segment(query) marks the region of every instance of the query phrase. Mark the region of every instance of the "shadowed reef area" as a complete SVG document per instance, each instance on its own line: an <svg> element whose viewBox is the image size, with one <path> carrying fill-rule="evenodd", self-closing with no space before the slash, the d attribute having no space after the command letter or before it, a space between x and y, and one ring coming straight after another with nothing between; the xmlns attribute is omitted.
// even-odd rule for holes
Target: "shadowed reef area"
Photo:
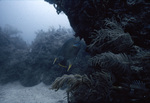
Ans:
<svg viewBox="0 0 150 103"><path fill-rule="evenodd" d="M150 70L150 18L150 0L44 0L52 4L53 4L56 9L57 13L63 12L67 15L76 37L79 37L84 39L87 46L87 51L91 56L88 61L88 66L95 70L90 73L82 75L76 74L74 75L70 74L57 78L53 84L52 88L57 90L65 84L68 84L68 102L75 103L98 103L102 102L111 103L139 103L143 102L147 103L150 102L150 74L149 76Z"/></svg>

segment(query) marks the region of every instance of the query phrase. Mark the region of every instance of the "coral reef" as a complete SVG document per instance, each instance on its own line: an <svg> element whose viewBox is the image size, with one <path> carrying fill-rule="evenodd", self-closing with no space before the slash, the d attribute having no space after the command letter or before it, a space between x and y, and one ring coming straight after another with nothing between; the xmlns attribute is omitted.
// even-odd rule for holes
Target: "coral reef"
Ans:
<svg viewBox="0 0 150 103"><path fill-rule="evenodd" d="M120 27L122 26L118 26L118 24L114 22L109 20L105 20L104 28L101 29L97 31L96 29L94 33L93 31L91 34L92 35L91 38L92 39L91 44L88 45L89 52L90 50L91 52L96 54L110 51L114 53L128 52L127 51L132 47L133 43L132 39L131 38L130 34L124 32L124 30Z"/></svg>
<svg viewBox="0 0 150 103"><path fill-rule="evenodd" d="M150 1L146 0L44 0L52 4L53 4L58 14L64 12L68 17L70 24L75 32L75 36L81 39L83 38L85 42L87 47L85 52L85 47L81 48L81 50L74 61L74 65L72 67L68 72L59 65L53 65L53 60L55 59L56 53L66 40L70 38L65 31L61 28L56 31L52 29L47 32L39 31L35 40L29 50L24 51L25 45L21 48L20 44L24 44L18 37L12 39L10 35L16 33L16 32L9 33L11 32L6 32L7 35L2 35L6 33L0 28L0 57L0 64L3 64L0 70L0 82L7 82L17 80L19 79L23 86L32 86L42 82L49 85L53 80L52 88L57 90L62 87L66 87L68 95L68 102L75 103L101 103L99 102L108 103L139 103L143 102L148 103L150 102L150 48L150 41ZM13 43L18 40L20 40L20 42L16 44ZM21 54L26 56L21 60ZM11 60L6 56L6 55L10 56ZM20 65L16 65L20 62L21 61ZM1 45L5 44L7 47ZM14 52L12 56L11 52ZM57 79L54 81L55 77ZM7 75L3 74L7 73Z"/></svg>
<svg viewBox="0 0 150 103"><path fill-rule="evenodd" d="M106 52L108 53L104 53L98 54L95 56L89 59L89 64L93 66L94 69L95 67L96 71L100 71L105 70L110 72L113 73L113 74L115 78L116 81L117 79L117 83L119 80L119 82L128 81L128 78L130 75L131 70L130 69L131 61L127 55L125 54L114 54L110 52Z"/></svg>
<svg viewBox="0 0 150 103"><path fill-rule="evenodd" d="M89 78L88 79L87 75L84 75L82 76L78 74L73 75L71 74L69 75L64 75L61 77L55 78L57 79L53 82L52 87L52 89L55 89L56 91L64 85L62 84L66 83L68 86L67 92L69 92L76 89L77 88L81 85L83 84L84 86L84 84L90 87L91 86L91 82Z"/></svg>
<svg viewBox="0 0 150 103"><path fill-rule="evenodd" d="M58 14L63 11L67 15L69 20L72 27L75 32L75 36L79 36L79 37L84 39L87 45L87 51L90 53L91 57L89 60L88 67L86 67L95 70L87 74L92 84L90 88L85 86L80 86L75 90L72 91L69 99L71 103L80 103L78 102L87 103L98 103L102 102L111 103L129 103L149 102L150 95L148 92L150 89L149 64L150 58L149 60L150 30L150 2L147 0L85 0L44 0L54 5Z"/></svg>
<svg viewBox="0 0 150 103"><path fill-rule="evenodd" d="M106 98L109 98L110 92L112 85L111 74L108 72L104 72L105 71L101 72L96 72L91 75L90 74L90 78L86 75L82 75L74 74L76 75L69 74L71 75L64 75L61 77L55 78L57 79L53 82L51 90L52 89L53 89L57 90L62 87L63 87L63 85L67 84L68 102L75 103L81 102L92 103L98 103L100 101L105 101ZM85 92L86 90L86 94Z"/></svg>
<svg viewBox="0 0 150 103"><path fill-rule="evenodd" d="M149 32L150 26L149 27L150 19L149 21L150 14L150 10L149 5L150 7L150 2L147 0L113 0L115 1L109 0L61 0L44 0L46 1L52 4L53 4L57 11L57 13L60 13L62 11L67 15L71 25L75 32L75 35L85 39L83 40L85 40L87 44L90 44L92 40L93 39L89 38L91 36L90 32L92 32L95 30L99 30L103 27L104 21L104 19L111 19L112 17L122 26L124 31L129 33L134 41L136 45L141 46L147 48L149 48L150 40L149 42L150 36L149 37L150 30Z"/></svg>
<svg viewBox="0 0 150 103"><path fill-rule="evenodd" d="M58 63L53 64L53 62L58 52L62 46L68 39L73 38L73 31L70 29L66 29L62 27L58 28L59 29L50 28L46 31L40 30L36 32L37 35L35 39L32 43L31 45L26 45L25 41L18 36L18 31L12 27L7 27L7 29L0 28L0 58L0 66L1 64L0 71L0 84L5 84L10 82L19 81L20 81L23 86L29 87L34 86L40 83L40 82L44 82L45 84L49 85L54 81L56 77L62 76L64 74L74 73L79 74L83 74L87 71L89 72L93 70L89 68L87 64L90 57L88 53L84 51L86 47L85 43L82 43L85 45L81 45L80 49L75 57L74 62L71 69L68 71L62 67L58 65ZM87 68L88 69L83 69L83 68Z"/></svg>

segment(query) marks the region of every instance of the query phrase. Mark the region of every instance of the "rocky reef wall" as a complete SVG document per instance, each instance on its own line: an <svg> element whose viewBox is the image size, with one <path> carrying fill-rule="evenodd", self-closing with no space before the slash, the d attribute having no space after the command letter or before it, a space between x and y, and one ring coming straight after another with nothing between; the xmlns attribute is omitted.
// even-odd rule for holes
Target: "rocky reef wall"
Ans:
<svg viewBox="0 0 150 103"><path fill-rule="evenodd" d="M106 19L112 19L118 23L120 24L124 31L129 33L134 41L136 45L142 46L147 48L150 43L149 39L150 39L149 33L150 33L149 28L150 30L150 20L149 18L150 14L150 10L149 5L150 7L150 2L147 0L99 0L45 0L47 1L52 4L53 4L56 9L58 14L62 11L67 15L69 20L72 27L76 33L76 36L78 36L85 39L86 43L89 44L91 43L91 39L89 38L92 34L90 33L94 31L94 30L98 30L105 27L104 25Z"/></svg>
<svg viewBox="0 0 150 103"><path fill-rule="evenodd" d="M102 102L109 103L133 103L150 102L150 96L149 92L150 88L150 79L149 72L150 64L150 27L150 0L44 0L52 4L53 4L56 9L57 13L63 12L67 15L69 20L72 27L75 32L75 36L79 36L79 37L84 39L87 45L87 50L92 56L89 60L89 64L95 71L89 75L85 77L85 75L65 75L61 77L57 78L53 84L53 89L59 89L62 85L59 83L65 83L69 84L69 89L71 85L71 90L67 91L68 93L68 102L75 103L80 103L78 102L87 103L98 103Z"/></svg>

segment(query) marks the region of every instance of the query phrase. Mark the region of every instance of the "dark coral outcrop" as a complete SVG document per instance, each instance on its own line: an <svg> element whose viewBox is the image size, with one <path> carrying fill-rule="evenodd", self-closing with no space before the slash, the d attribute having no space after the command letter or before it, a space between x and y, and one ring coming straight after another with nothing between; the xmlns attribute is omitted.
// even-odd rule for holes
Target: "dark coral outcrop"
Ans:
<svg viewBox="0 0 150 103"><path fill-rule="evenodd" d="M67 15L71 25L74 30L76 34L75 35L81 37L79 38L84 38L87 44L90 44L92 39L88 37L92 35L89 33L95 31L93 30L98 30L104 27L104 19L108 18L109 19L113 18L121 25L125 32L128 32L132 37L136 45L138 45L145 48L148 48L150 44L150 19L150 2L147 0L99 0L44 0L46 1L52 4L53 4L56 9L58 14L62 11Z"/></svg>

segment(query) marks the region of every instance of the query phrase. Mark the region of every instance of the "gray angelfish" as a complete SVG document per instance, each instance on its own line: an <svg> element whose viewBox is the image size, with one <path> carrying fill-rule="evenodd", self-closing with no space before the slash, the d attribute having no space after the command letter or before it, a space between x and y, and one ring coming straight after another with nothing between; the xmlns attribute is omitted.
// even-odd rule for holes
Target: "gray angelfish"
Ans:
<svg viewBox="0 0 150 103"><path fill-rule="evenodd" d="M69 71L72 66L73 63L78 54L78 53L81 48L81 44L82 46L83 41L82 41L78 38L72 38L70 39L64 43L62 47L60 49L57 54L57 56L54 60L53 65L55 63L57 59L59 59L60 56L64 58L63 59L60 63L57 64L60 66L66 68L68 67L67 71ZM70 66L66 66L67 62L69 65Z"/></svg>

